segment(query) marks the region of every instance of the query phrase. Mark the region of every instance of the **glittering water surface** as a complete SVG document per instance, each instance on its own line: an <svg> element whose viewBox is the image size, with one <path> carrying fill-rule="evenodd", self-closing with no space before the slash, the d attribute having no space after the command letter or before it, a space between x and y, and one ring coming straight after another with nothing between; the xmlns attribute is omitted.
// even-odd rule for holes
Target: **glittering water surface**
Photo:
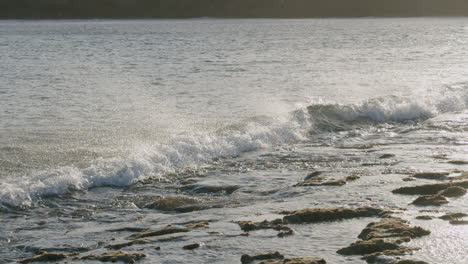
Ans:
<svg viewBox="0 0 468 264"><path fill-rule="evenodd" d="M468 50L466 46L468 18L414 19L225 20L71 21L0 21L0 225L0 263L13 262L41 250L60 252L88 251L93 253L108 251L102 245L125 241L130 231L109 231L125 227L157 227L200 219L211 220L209 228L198 229L163 241L156 239L148 244L131 246L122 250L144 252L147 256L140 263L238 263L242 254L279 251L289 257L300 256L322 257L331 263L365 263L358 257L344 257L334 252L357 240L357 235L373 218L307 225L291 225L297 234L279 239L273 230L256 231L244 237L235 221L273 219L280 217L274 211L312 207L373 205L392 210L412 224L431 230L432 235L411 241L408 245L421 248L408 257L434 263L467 264L467 225L452 225L440 219L425 221L415 219L421 209L410 204L416 197L391 194L391 190L401 186L435 182L431 180L403 181L410 174L420 171L449 171L454 177L467 170L468 150ZM192 212L166 212L146 207L159 197L185 196L199 199L199 208ZM294 187L308 172L322 170L327 177L336 178L359 174L360 179L342 186ZM428 213L436 217L448 212L467 212L466 196L449 199L449 203ZM188 252L181 246L196 242L203 243L200 249ZM382 154L395 154L390 159L379 159Z"/></svg>

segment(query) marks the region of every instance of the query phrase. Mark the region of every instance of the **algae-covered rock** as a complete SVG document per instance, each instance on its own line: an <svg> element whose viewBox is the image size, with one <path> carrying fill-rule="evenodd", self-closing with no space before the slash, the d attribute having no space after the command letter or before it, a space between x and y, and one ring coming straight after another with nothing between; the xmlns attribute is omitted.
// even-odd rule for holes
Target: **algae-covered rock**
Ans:
<svg viewBox="0 0 468 264"><path fill-rule="evenodd" d="M278 237L282 237L294 234L294 230L287 226L282 223L284 222L280 219L275 219L277 220L269 221L265 220L261 222L243 221L239 221L238 223L240 227L244 232L248 232L257 230L266 229L272 229L280 232L278 233Z"/></svg>
<svg viewBox="0 0 468 264"><path fill-rule="evenodd" d="M281 260L268 260L260 262L259 264L326 264L326 262L324 259L316 258L303 257L299 257L297 258L289 258Z"/></svg>
<svg viewBox="0 0 468 264"><path fill-rule="evenodd" d="M422 195L420 196L411 203L418 206L439 206L448 203L448 200L444 197L440 195Z"/></svg>
<svg viewBox="0 0 468 264"><path fill-rule="evenodd" d="M467 192L465 188L458 186L452 186L440 192L440 195L447 197L457 197L464 196Z"/></svg>
<svg viewBox="0 0 468 264"><path fill-rule="evenodd" d="M74 260L94 260L104 262L116 262L118 261L126 263L134 263L134 262L143 258L147 256L145 254L137 253L130 253L123 251L111 251L113 252L108 252L100 254L93 254L81 257L74 258Z"/></svg>
<svg viewBox="0 0 468 264"><path fill-rule="evenodd" d="M395 264L430 264L424 261L413 260L407 259L404 259L400 260L394 263Z"/></svg>
<svg viewBox="0 0 468 264"><path fill-rule="evenodd" d="M149 229L129 236L129 238L134 239L136 239L148 237L160 236L169 234L185 232L189 232L191 230L185 227L180 227L168 225L168 226L161 228L153 229Z"/></svg>
<svg viewBox="0 0 468 264"><path fill-rule="evenodd" d="M415 249L406 247L400 246L401 243L408 242L413 238L424 236L430 234L430 232L420 227L411 227L405 220L398 218L386 218L378 222L374 222L367 225L358 236L362 240L351 244L351 245L337 251L337 253L344 255L367 255L363 258L372 263L378 256L385 255L401 255L410 253Z"/></svg>
<svg viewBox="0 0 468 264"><path fill-rule="evenodd" d="M390 250L394 251L396 250L400 251L401 250L405 252L411 252L409 248L400 247L397 243L388 241L383 239L371 239L369 240L357 241L348 246L337 251L337 253L344 255L363 255Z"/></svg>
<svg viewBox="0 0 468 264"><path fill-rule="evenodd" d="M21 263L38 262L42 262L57 261L62 260L71 256L77 255L79 253L57 253L47 252L43 252L39 254L31 257L22 259L17 262Z"/></svg>
<svg viewBox="0 0 468 264"><path fill-rule="evenodd" d="M200 247L202 245L199 243L193 243L191 244L185 245L184 244L183 249L188 250L192 250Z"/></svg>
<svg viewBox="0 0 468 264"><path fill-rule="evenodd" d="M449 221L454 220L459 220L457 219L465 217L468 215L464 213L449 213L439 217L441 219Z"/></svg>
<svg viewBox="0 0 468 264"><path fill-rule="evenodd" d="M107 248L117 250L122 248L138 244L145 244L150 242L150 241L143 239L136 239L131 241L115 244L110 244L104 247Z"/></svg>
<svg viewBox="0 0 468 264"><path fill-rule="evenodd" d="M403 187L393 190L392 193L400 194L415 195L434 195L441 191L453 186L459 186L464 188L468 188L468 181L458 181L456 182L451 182L432 184L421 185L415 186Z"/></svg>
<svg viewBox="0 0 468 264"><path fill-rule="evenodd" d="M385 159L395 157L395 154L384 154L380 156L379 155L379 159Z"/></svg>
<svg viewBox="0 0 468 264"><path fill-rule="evenodd" d="M364 240L379 238L399 238L405 237L414 238L429 235L431 232L420 227L412 227L408 225L407 221L399 218L387 218L377 222L373 222L368 224L361 232L357 237Z"/></svg>
<svg viewBox="0 0 468 264"><path fill-rule="evenodd" d="M450 174L447 172L423 172L421 173L417 173L413 175L411 175L415 178L425 179L438 180L446 179L446 177Z"/></svg>
<svg viewBox="0 0 468 264"><path fill-rule="evenodd" d="M433 218L432 216L426 215L423 215L419 216L414 217L419 220L432 220Z"/></svg>
<svg viewBox="0 0 468 264"><path fill-rule="evenodd" d="M145 208L154 209L165 211L172 211L179 207L186 205L198 203L199 199L188 197L178 196L180 197L173 197L161 198L146 205Z"/></svg>
<svg viewBox="0 0 468 264"><path fill-rule="evenodd" d="M387 212L379 208L373 207L345 208L347 207L333 207L329 208L321 208L305 209L294 211L290 211L289 214L283 217L283 222L286 223L300 224L301 223L312 223L330 221L362 217L372 217L379 216Z"/></svg>
<svg viewBox="0 0 468 264"><path fill-rule="evenodd" d="M251 255L245 254L241 256L241 263L244 264L250 263L257 260L261 260L280 259L284 259L284 256L278 252L274 252L272 253L261 254L255 255Z"/></svg>

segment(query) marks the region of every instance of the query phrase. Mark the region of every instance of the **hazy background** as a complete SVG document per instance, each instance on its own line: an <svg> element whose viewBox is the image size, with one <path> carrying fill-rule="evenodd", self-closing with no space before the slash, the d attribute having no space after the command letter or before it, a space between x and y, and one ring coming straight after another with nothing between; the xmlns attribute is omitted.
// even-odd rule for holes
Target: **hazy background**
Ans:
<svg viewBox="0 0 468 264"><path fill-rule="evenodd" d="M403 17L414 16L468 16L468 1L463 0L335 0L0 0L0 19L53 19L76 18L179 18L202 17L252 17L277 18L326 17L344 17L391 16Z"/></svg>

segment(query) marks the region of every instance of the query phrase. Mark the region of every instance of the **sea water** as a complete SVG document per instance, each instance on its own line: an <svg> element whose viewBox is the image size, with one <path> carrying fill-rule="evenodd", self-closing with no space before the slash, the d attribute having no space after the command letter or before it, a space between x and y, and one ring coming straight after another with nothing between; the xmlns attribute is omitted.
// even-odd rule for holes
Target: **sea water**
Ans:
<svg viewBox="0 0 468 264"><path fill-rule="evenodd" d="M65 250L82 247L100 250L98 244L112 236L106 233L107 224L118 226L138 220L143 225L165 224L198 217L216 219L220 234L240 231L232 221L268 217L269 212L280 209L359 204L370 199L380 206L397 207L406 200L376 198L402 182L395 172L466 169L466 165L450 166L432 157L463 160L468 158L468 69L468 18L365 18L361 19L238 20L233 19L145 20L0 21L0 221L4 227L0 233L0 262L10 262L44 248ZM349 226L365 226L365 221L350 222L334 224L337 233L330 234L326 225L314 235L303 232L309 245L300 245L301 237L268 242L263 249L285 251L292 256L316 255L336 263L363 263L359 258L346 259L333 252L354 241L361 228L349 231ZM201 233L190 239L203 241L207 246L190 259L195 263L234 263L260 241L270 238L266 232L248 242L220 235L214 237ZM326 170L341 176L353 170L369 176L361 183L344 190L309 191L290 187L312 170ZM459 264L466 261L466 229L448 227L456 242L417 241L423 249L420 258L447 260ZM143 200L175 195L185 195L218 202L216 209L180 214L145 209ZM143 262L190 263L178 245L188 241L181 239L172 249L155 252L142 247L149 256ZM400 164L378 164L370 169L359 164L376 162L374 156L384 151L396 153ZM219 186L235 192L198 193L198 186ZM451 201L450 210L466 211L466 199ZM197 183L184 188L187 179Z"/></svg>

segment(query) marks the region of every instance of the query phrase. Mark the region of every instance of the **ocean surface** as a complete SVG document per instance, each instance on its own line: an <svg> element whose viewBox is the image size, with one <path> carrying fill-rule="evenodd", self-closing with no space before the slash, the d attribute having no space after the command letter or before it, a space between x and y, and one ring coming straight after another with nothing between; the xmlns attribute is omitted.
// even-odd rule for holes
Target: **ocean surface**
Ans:
<svg viewBox="0 0 468 264"><path fill-rule="evenodd" d="M218 233L210 236L204 230L166 242L158 242L161 248L138 246L148 256L140 263L238 263L241 255L255 251L281 251L290 256L320 256L333 263L366 263L358 257L342 257L335 250L352 243L369 220L352 220L331 224L319 224L311 234L280 239L266 231L234 238L241 231L234 221L271 218L274 210L343 205L376 205L397 210L411 202L411 198L393 195L389 191L406 183L401 178L418 171L449 171L456 173L468 169L467 165L446 162L468 160L468 18L402 18L388 19L366 18L362 19L238 20L232 19L146 20L0 21L0 225L0 263L10 263L41 250L72 252L83 248L99 252L101 244L124 235L107 230L132 225L145 226L172 224L197 219L209 219ZM427 227L434 232L430 237L410 242L421 248L413 257L433 263L468 264L466 226L452 226L440 219L432 222L413 220L419 209L412 206L402 214L415 224ZM361 174L361 180L343 187L298 188L292 186L316 169L335 175ZM198 198L205 210L180 213L149 209L145 206L150 200L174 196ZM446 211L467 212L466 195L443 207ZM181 249L182 245L199 241L205 246L191 253ZM396 155L391 161L382 162L377 156L386 153ZM297 233L306 233L305 226L296 227Z"/></svg>

